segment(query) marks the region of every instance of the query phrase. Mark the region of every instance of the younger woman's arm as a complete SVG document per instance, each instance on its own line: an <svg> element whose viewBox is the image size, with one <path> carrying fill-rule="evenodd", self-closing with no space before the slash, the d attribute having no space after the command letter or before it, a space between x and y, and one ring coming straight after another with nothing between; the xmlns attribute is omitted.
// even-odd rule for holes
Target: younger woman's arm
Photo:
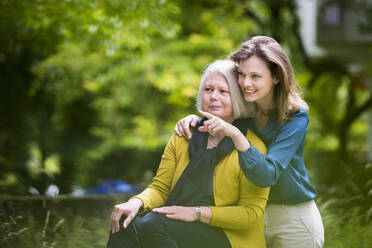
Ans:
<svg viewBox="0 0 372 248"><path fill-rule="evenodd" d="M308 123L308 119L307 112L303 110L296 113L293 117L293 119L282 125L277 135L268 148L267 154L260 153L252 143L250 148L243 151L239 151L239 161L241 168L248 180L261 187L266 187L275 185L281 174L286 170L292 159L293 159L297 156L299 160L303 159L302 149L303 150Z"/></svg>

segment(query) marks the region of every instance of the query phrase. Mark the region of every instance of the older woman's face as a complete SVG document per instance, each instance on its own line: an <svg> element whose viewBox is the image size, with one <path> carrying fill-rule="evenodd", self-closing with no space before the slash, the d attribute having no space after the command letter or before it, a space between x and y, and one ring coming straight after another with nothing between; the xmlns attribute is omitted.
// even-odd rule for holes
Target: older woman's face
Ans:
<svg viewBox="0 0 372 248"><path fill-rule="evenodd" d="M231 123L234 119L233 114L232 101L229 87L226 80L224 76L217 72L212 72L207 76L202 92L202 110L210 113L226 121Z"/></svg>

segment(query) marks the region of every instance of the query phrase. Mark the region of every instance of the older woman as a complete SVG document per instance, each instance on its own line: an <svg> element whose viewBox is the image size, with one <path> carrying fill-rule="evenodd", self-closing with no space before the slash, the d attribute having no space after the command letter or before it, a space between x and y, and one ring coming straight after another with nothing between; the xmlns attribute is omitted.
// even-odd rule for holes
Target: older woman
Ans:
<svg viewBox="0 0 372 248"><path fill-rule="evenodd" d="M211 247L215 248L236 247L265 247L264 230L264 209L268 198L269 188L263 188L256 186L248 181L239 167L238 154L230 137L222 135L213 136L197 128L203 126L203 119L195 130L190 140L173 135L166 146L160 165L151 185L141 193L124 203L115 206L111 216L111 232L107 247L160 247L164 248L181 247ZM199 89L197 106L206 114L212 114L237 127L254 145L260 152L265 152L265 145L251 131L246 129L246 123L238 118L247 116L247 110L236 80L237 76L234 63L227 60L219 60L209 65L203 74Z"/></svg>

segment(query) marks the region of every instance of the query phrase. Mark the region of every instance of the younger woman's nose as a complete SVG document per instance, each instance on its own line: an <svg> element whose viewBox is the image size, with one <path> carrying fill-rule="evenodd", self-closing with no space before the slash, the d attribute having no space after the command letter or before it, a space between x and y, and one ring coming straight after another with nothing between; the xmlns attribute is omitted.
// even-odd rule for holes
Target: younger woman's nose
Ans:
<svg viewBox="0 0 372 248"><path fill-rule="evenodd" d="M242 80L242 85L245 86L251 86L252 84L250 79L248 78L250 77L247 77Z"/></svg>

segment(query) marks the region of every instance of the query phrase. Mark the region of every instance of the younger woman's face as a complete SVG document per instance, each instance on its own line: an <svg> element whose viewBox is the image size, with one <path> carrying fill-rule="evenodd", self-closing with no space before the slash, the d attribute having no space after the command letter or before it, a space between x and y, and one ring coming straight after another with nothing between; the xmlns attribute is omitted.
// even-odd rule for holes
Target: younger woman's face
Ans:
<svg viewBox="0 0 372 248"><path fill-rule="evenodd" d="M273 90L274 86L278 81L272 77L271 73L265 61L257 56L253 56L249 58L241 61L240 61L238 69L238 82L244 95L245 100L248 102L256 102L260 108L267 109L273 109Z"/></svg>
<svg viewBox="0 0 372 248"><path fill-rule="evenodd" d="M227 82L224 76L217 72L211 72L207 77L203 87L201 101L202 99L202 110L210 113L226 121L231 123L234 119L233 114L232 101L229 87Z"/></svg>

